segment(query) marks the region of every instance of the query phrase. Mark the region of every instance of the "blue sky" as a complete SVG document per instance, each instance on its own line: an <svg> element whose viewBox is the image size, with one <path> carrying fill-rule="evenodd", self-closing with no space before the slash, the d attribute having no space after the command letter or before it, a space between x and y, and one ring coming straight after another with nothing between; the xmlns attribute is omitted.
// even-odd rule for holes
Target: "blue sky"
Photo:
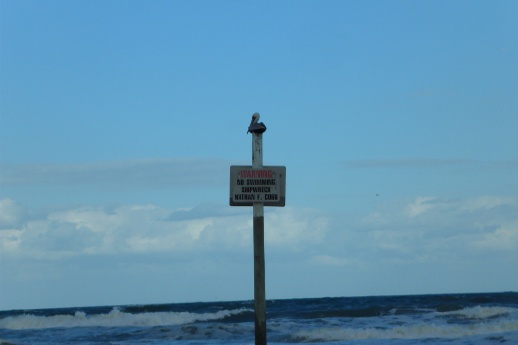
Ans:
<svg viewBox="0 0 518 345"><path fill-rule="evenodd" d="M268 128L264 136L264 164L287 166L286 207L265 209L267 298L282 298L497 291L517 291L518 233L518 96L518 1L59 1L0 1L0 309L253 299L252 208L228 206L229 165L251 164L251 137L245 133L252 114L257 111Z"/></svg>

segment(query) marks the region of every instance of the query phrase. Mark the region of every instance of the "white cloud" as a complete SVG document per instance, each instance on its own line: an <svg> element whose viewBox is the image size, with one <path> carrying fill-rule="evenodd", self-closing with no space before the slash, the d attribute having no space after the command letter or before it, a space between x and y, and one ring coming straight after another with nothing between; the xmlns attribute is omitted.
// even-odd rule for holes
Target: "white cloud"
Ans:
<svg viewBox="0 0 518 345"><path fill-rule="evenodd" d="M351 259L323 254L321 255L316 255L311 258L311 261L318 264L326 266L340 266L359 265L360 263L359 261L355 259Z"/></svg>
<svg viewBox="0 0 518 345"><path fill-rule="evenodd" d="M2 252L13 252L18 251L21 241L21 236L24 231L13 229L0 229L0 247Z"/></svg>
<svg viewBox="0 0 518 345"><path fill-rule="evenodd" d="M362 235L357 235L365 247L382 251L386 251L387 255L395 257L406 257L410 260L416 260L420 258L435 260L458 258L464 261L466 255L481 254L479 250L490 250L498 249L518 252L518 199L510 197L487 196L465 199L446 199L434 197L417 197L405 204L394 204L390 208L373 212L360 223L359 227L364 229Z"/></svg>
<svg viewBox="0 0 518 345"><path fill-rule="evenodd" d="M24 209L13 200L9 198L4 198L0 200L0 229L10 226L14 226L20 222L24 214Z"/></svg>
<svg viewBox="0 0 518 345"><path fill-rule="evenodd" d="M438 261L456 258L468 260L469 255L484 255L488 251L502 253L518 252L518 203L517 198L490 196L467 199L447 199L428 197L417 197L405 203L392 203L379 208L363 219L334 220L317 210L288 207L267 209L265 215L265 242L273 250L297 253L306 248L311 249L310 255L321 264L343 264L352 260L419 260ZM56 259L89 255L165 254L170 255L211 255L216 252L235 252L249 249L252 244L252 215L250 208L232 208L225 205L204 204L193 208L171 209L151 204L127 205L112 208L94 207L74 207L51 211L38 217L31 216L12 200L6 198L1 202L4 225L0 231L0 246L3 255L21 256L42 259Z"/></svg>
<svg viewBox="0 0 518 345"><path fill-rule="evenodd" d="M54 260L73 256L90 255L101 255L174 253L176 255L198 252L204 255L209 251L235 251L250 247L252 243L252 214L238 210L234 211L225 205L207 205L190 209L175 210L147 204L145 205L125 205L114 208L90 207L82 207L56 210L36 219L28 218L17 227L3 229L0 233L0 245L6 250L5 254ZM287 208L272 212L267 218L266 243L276 246L299 247L320 240L324 235L327 224L325 218L315 211ZM4 208L16 212L16 207Z"/></svg>
<svg viewBox="0 0 518 345"><path fill-rule="evenodd" d="M430 210L434 207L434 204L429 202L434 200L436 198L430 197L417 197L414 201L409 204L407 208L410 217L415 217L421 214Z"/></svg>
<svg viewBox="0 0 518 345"><path fill-rule="evenodd" d="M419 197L404 201L380 204L365 218L342 215L327 215L317 210L291 207L265 209L265 234L267 261L272 279L282 283L289 268L294 283L281 286L299 286L303 281L310 282L304 275L315 276L332 281L355 275L359 292L366 293L365 286L376 286L381 281L390 281L394 293L401 292L400 280L408 285L407 292L426 292L433 285L437 292L449 288L457 289L451 281L459 281L457 286L469 292L479 289L477 277L466 281L458 275L491 276L493 280L504 279L518 260L518 198L483 196L469 199L449 199L429 197ZM251 269L250 254L252 250L252 208L205 204L190 208L173 209L152 204L133 204L114 207L68 207L53 211L35 210L28 212L11 200L4 203L7 219L15 220L0 229L0 252L4 274L2 284L15 294L18 282L23 280L26 287L36 284L44 286L73 284L68 288L75 292L73 281L79 279L82 284L88 284L100 275L114 286L121 286L130 281L137 283L144 277L151 277L162 284L169 271L186 279L183 288L189 290L222 274L229 274L238 288L232 291L241 291ZM326 284L330 295L344 293L336 284ZM178 283L171 275L165 294ZM508 281L499 285L488 282L485 286L509 286ZM116 296L120 293L115 289L111 292ZM229 267L237 271L230 274Z"/></svg>
<svg viewBox="0 0 518 345"><path fill-rule="evenodd" d="M464 211L476 212L478 210L483 209L487 210L502 206L505 207L507 206L514 207L518 206L518 199L510 197L494 196L480 196L482 197L473 198L466 200L463 204L459 205L460 209Z"/></svg>
<svg viewBox="0 0 518 345"><path fill-rule="evenodd" d="M17 228L23 220L25 212L22 207L13 200L9 198L0 199L0 248L2 252L12 252L18 250L21 242L21 238L23 231Z"/></svg>
<svg viewBox="0 0 518 345"><path fill-rule="evenodd" d="M474 241L474 244L482 248L497 250L505 250L509 251L518 249L518 221L509 224L503 225L491 232L485 234L478 240Z"/></svg>
<svg viewBox="0 0 518 345"><path fill-rule="evenodd" d="M265 240L267 244L278 246L288 246L294 248L302 244L310 243L315 244L321 242L325 236L330 221L325 216L321 215L318 211L310 209L299 209L287 207L267 214L265 221Z"/></svg>

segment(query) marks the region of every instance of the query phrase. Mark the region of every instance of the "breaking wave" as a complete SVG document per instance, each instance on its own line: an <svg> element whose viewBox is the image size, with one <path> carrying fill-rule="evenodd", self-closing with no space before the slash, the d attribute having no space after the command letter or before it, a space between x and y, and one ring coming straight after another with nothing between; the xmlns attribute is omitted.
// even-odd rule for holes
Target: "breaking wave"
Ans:
<svg viewBox="0 0 518 345"><path fill-rule="evenodd" d="M518 331L518 320L509 320L491 324L481 323L467 327L464 325L441 325L421 323L416 325L400 326L388 329L372 328L323 328L296 332L292 337L294 341L307 342L318 342L339 341L356 340L379 339L413 339L436 338L457 338L473 336L487 335L491 334Z"/></svg>
<svg viewBox="0 0 518 345"><path fill-rule="evenodd" d="M42 316L27 314L7 317L0 320L0 328L17 330L28 329L60 328L81 327L151 327L156 326L179 325L203 321L208 321L223 320L239 314L244 314L253 313L253 310L243 308L231 310L222 310L212 313L170 312L149 312L133 314L122 311L115 306L109 313L101 314L87 315L85 312L79 311L72 315L64 315Z"/></svg>

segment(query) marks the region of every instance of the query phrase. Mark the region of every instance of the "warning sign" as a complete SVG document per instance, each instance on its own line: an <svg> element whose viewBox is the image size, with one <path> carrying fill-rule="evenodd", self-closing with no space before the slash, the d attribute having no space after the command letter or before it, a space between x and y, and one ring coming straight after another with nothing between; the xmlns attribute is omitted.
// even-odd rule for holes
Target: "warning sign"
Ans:
<svg viewBox="0 0 518 345"><path fill-rule="evenodd" d="M258 169L254 169L250 166L230 166L230 206L253 206L254 203L262 203L266 206L277 206L281 207L285 206L286 170L286 166L265 166Z"/></svg>

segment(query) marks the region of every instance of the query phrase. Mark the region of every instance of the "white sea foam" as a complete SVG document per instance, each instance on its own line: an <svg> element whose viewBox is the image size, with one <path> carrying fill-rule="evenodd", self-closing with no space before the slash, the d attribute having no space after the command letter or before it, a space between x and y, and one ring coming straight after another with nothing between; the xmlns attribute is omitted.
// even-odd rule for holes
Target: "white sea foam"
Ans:
<svg viewBox="0 0 518 345"><path fill-rule="evenodd" d="M459 338L478 335L485 335L518 331L518 320L506 320L496 323L488 324L484 323L466 326L467 325L441 325L424 323L406 326L400 326L389 329L363 328L324 328L300 331L292 335L295 340L310 341L340 341L355 340L378 339L414 339L437 338Z"/></svg>
<svg viewBox="0 0 518 345"><path fill-rule="evenodd" d="M170 325L180 325L200 321L218 320L230 316L254 310L244 308L231 310L223 310L213 313L168 312L157 312L132 314L121 311L117 308L113 308L109 313L105 314L87 315L83 312L79 311L72 315L37 316L29 314L16 316L7 317L0 320L0 328L17 330L28 329L60 328L81 327L148 327Z"/></svg>
<svg viewBox="0 0 518 345"><path fill-rule="evenodd" d="M497 317L509 315L514 313L518 314L518 309L514 308L504 307L485 307L477 306L475 307L465 308L460 310L438 313L439 315L443 315L447 316L449 315L462 317L470 319L484 319Z"/></svg>
<svg viewBox="0 0 518 345"><path fill-rule="evenodd" d="M340 341L378 339L419 339L442 338L458 338L499 334L518 331L518 309L503 307L471 307L455 311L430 313L431 318L415 319L401 318L402 324L392 327L383 322L369 327L365 325L358 327L328 327L311 329L295 332L292 336L293 340L315 342ZM451 316L469 319L470 323L462 323L452 324L444 322L443 316Z"/></svg>

